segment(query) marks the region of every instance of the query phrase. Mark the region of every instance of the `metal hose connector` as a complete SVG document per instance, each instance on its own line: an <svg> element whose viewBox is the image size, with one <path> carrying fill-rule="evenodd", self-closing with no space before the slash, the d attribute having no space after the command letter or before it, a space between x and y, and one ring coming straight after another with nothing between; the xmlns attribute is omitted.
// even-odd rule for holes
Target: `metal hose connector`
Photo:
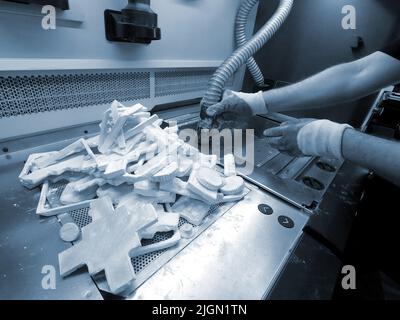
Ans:
<svg viewBox="0 0 400 320"><path fill-rule="evenodd" d="M294 0L281 0L278 9L271 18L247 43L236 50L216 71L209 82L207 91L201 102L201 120L207 119L206 112L207 108L219 102L222 96L226 81L251 57L267 43L282 25L288 16L292 8Z"/></svg>
<svg viewBox="0 0 400 320"><path fill-rule="evenodd" d="M243 2L240 7L236 19L235 28L235 32L236 44L238 48L246 44L247 40L246 33L246 28L249 16L252 10L259 1L260 0L249 0ZM253 79L258 86L264 86L264 77L262 72L253 57L250 57L247 61L247 67Z"/></svg>

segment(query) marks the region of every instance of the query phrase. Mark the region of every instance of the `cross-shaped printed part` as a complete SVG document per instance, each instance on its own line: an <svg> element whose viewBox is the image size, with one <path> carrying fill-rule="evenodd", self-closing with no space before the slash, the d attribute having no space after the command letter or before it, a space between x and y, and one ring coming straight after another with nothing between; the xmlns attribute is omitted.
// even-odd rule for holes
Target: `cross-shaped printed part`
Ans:
<svg viewBox="0 0 400 320"><path fill-rule="evenodd" d="M144 205L138 206L133 210L129 210L125 207L121 207L114 211L111 201L108 197L97 200L95 200L91 208L92 214L96 211L96 215L92 223L82 228L82 240L75 245L59 254L60 275L65 277L86 264L89 274L94 275L104 270L107 282L112 293L118 293L122 291L134 281L135 275L131 260L135 249L141 246L140 239L138 235L138 231L156 222L157 220L157 213L152 205Z"/></svg>

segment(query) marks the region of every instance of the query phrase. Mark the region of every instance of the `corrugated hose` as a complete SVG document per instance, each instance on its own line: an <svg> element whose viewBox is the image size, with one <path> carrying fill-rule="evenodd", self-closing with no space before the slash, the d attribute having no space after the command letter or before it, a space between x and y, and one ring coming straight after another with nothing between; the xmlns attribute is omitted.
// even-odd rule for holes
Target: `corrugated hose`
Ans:
<svg viewBox="0 0 400 320"><path fill-rule="evenodd" d="M242 26L242 21L238 27L237 25L236 36L239 30L240 41L245 43L235 50L233 54L227 59L223 63L214 74L209 82L207 90L201 102L201 117L200 128L212 128L213 119L208 118L206 112L207 108L219 102L223 94L225 84L230 77L258 51L268 42L286 20L292 8L294 0L281 0L278 9L266 24L246 43L246 35L242 36L242 28L245 28L246 23ZM240 8L237 20L243 21L244 17L247 19L249 13L258 0L248 0L243 2ZM255 71L255 66L259 69L253 58L254 64L250 65Z"/></svg>

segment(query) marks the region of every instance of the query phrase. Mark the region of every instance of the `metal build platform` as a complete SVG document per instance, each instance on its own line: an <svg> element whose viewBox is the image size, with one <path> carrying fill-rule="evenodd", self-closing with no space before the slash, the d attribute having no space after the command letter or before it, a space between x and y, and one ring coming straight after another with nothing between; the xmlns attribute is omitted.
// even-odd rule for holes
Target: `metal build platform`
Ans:
<svg viewBox="0 0 400 320"><path fill-rule="evenodd" d="M188 240L181 240L177 246L132 259L132 263L137 274L136 290L124 293L121 297L131 299L263 299L279 293L275 288L283 287L286 293L292 292L284 280L295 276L300 283L308 280L307 270L302 270L295 261L301 257L317 257L307 262L307 268L313 271L314 276L320 272L324 282L334 283L339 262L330 250L305 233L309 224L314 218L313 209L302 205L299 201L287 201L278 191L269 192L267 186L247 176L248 195L241 202L214 207L202 226L198 227L193 238ZM63 223L74 221L81 227L91 222L86 208L64 213L54 218L41 218L34 214L40 193L39 188L29 191L20 184L17 177L28 155L33 152L41 152L59 149L82 136L89 136L97 132L97 124L93 124L15 141L2 142L0 146L4 150L0 158L0 299L101 299L110 295L104 294L108 289L102 273L92 278L83 269L64 279L58 275L57 254L72 244L63 243L58 236L59 229ZM284 184L296 183L305 190L312 189L306 186L303 178L319 168L315 160L308 160L299 170L289 170L291 161L270 176L283 180L282 175L292 172ZM53 265L57 271L56 290L45 290L40 286L43 278L42 268L46 265ZM187 122L180 125L190 126L196 123L196 117L189 116L191 108L182 111ZM333 270L313 270L308 264L319 265L321 261L330 261L327 267ZM321 179L327 189L336 172L331 170ZM310 200L315 201L324 199L325 188L317 193L311 192ZM144 245L167 239L171 234L158 234ZM175 120L182 116L168 112L159 114L162 118ZM326 287L322 297L329 298L330 287ZM57 186L61 191L64 185L61 181ZM257 151L262 156L262 143ZM299 298L308 298L305 292ZM305 240L309 249L304 249ZM268 169L274 168L271 164Z"/></svg>

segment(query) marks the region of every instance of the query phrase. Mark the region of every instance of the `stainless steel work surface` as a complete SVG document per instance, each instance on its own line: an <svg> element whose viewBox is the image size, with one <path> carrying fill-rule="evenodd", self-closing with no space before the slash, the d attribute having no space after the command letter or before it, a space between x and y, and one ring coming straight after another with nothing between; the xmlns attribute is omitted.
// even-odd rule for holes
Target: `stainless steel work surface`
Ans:
<svg viewBox="0 0 400 320"><path fill-rule="evenodd" d="M301 234L308 217L297 209L272 196L254 189L240 202L227 212L193 241L132 294L130 299L264 299L285 262L295 246ZM259 204L266 204L273 210L272 215L267 209L264 215L259 209Z"/></svg>
<svg viewBox="0 0 400 320"><path fill-rule="evenodd" d="M250 191L244 200L230 207L222 207L214 213L205 225L196 232L194 239L182 240L180 246L165 252L156 252L157 259L149 260L147 256L133 259L133 264L138 274L138 289L127 297L134 299L164 298L169 299L260 299L266 296L301 235L308 216L299 209L253 185L247 184ZM93 134L92 129L75 128L72 132L65 132L64 141L56 142L46 136L33 138L26 144L11 144L7 146L12 152L1 157L0 210L0 254L0 284L2 289L0 295L6 298L39 299L102 299L98 288L105 290L103 282L97 278L95 283L84 268L64 279L59 278L57 255L71 245L60 241L58 234L61 223L57 218L44 219L37 216L35 212L39 196L39 188L30 191L24 188L18 180L23 161L30 153L58 149L71 142L69 138L78 136L81 132ZM275 173L283 174L286 178L282 179L277 175L269 174L284 185L294 186L293 182L309 161L305 159L298 164L289 164ZM56 270L56 290L43 290L42 283L44 276L41 269L46 265L54 266ZM90 223L86 218L87 212L81 211L71 214L72 219L82 227L81 223ZM268 204L274 212L270 215L261 213L258 207L261 204ZM292 220L294 224L292 228L287 228ZM262 165L258 170L265 170L266 165Z"/></svg>
<svg viewBox="0 0 400 320"><path fill-rule="evenodd" d="M58 300L81 299L103 299L91 278L84 269L62 280L59 274L58 253L68 248L71 244L63 242L59 237L60 224L56 218L40 218L35 213L40 192L39 188L31 191L23 187L18 180L19 173L22 169L23 163L0 166L0 299L54 299ZM46 276L51 276L51 267L55 272L55 289L49 288ZM43 289L42 280L45 284Z"/></svg>

